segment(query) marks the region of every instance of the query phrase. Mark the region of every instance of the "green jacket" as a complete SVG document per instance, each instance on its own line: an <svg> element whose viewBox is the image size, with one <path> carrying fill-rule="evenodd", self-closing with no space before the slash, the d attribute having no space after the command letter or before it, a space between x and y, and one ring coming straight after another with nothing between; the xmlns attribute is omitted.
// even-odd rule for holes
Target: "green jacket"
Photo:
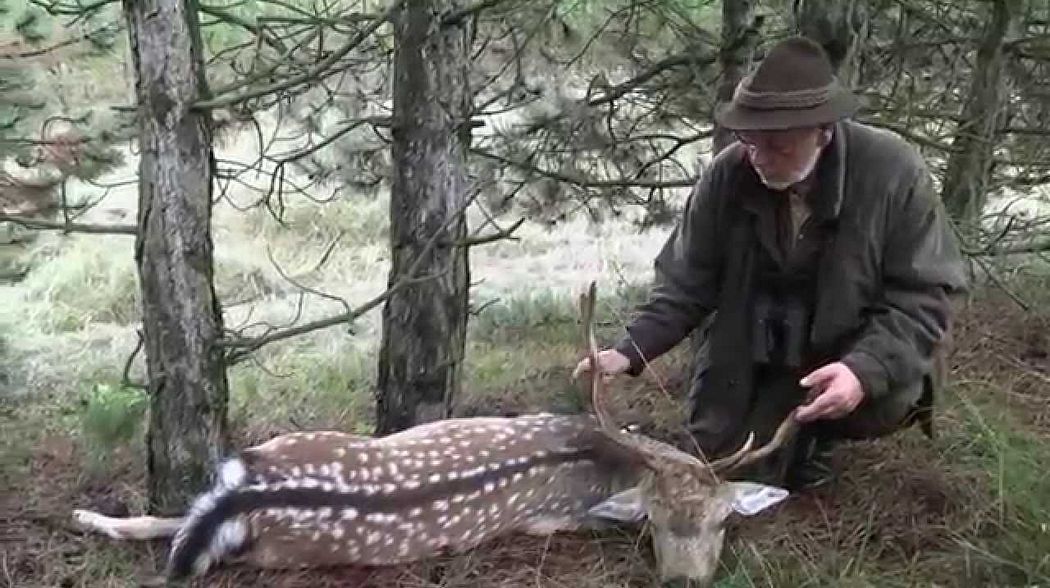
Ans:
<svg viewBox="0 0 1050 588"><path fill-rule="evenodd" d="M818 263L816 299L809 336L809 345L830 360L841 360L855 372L871 402L886 400L901 389L914 388L931 370L931 354L947 333L951 310L949 296L966 288L965 265L921 155L895 134L851 121L837 123L834 136L817 169L816 194L809 199L812 218L833 224L835 230ZM640 374L645 362L670 350L707 319L711 319L700 361L705 372L703 398L709 435L740 422L750 400L753 367L750 345L750 298L756 246L775 243L775 229L756 214L753 172L739 143L719 152L693 188L682 217L655 260L655 281L647 302L640 306L616 348L631 359L630 375Z"/></svg>

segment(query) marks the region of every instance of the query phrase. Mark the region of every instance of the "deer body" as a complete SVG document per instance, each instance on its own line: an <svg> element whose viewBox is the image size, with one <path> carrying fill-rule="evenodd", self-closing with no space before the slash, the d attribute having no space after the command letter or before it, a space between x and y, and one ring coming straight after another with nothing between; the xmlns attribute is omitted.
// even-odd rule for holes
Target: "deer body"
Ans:
<svg viewBox="0 0 1050 588"><path fill-rule="evenodd" d="M592 378L593 414L559 415L544 413L511 418L483 417L440 420L377 439L329 431L289 433L245 450L219 466L213 488L198 498L186 516L179 519L138 518L114 519L87 511L74 511L74 519L87 528L116 538L139 539L174 536L168 571L173 578L202 573L217 562L235 560L269 568L346 565L392 565L427 558L446 550L463 551L511 531L544 535L587 527L606 519L636 523L648 517L660 577L666 581L683 581L690 586L708 586L713 579L723 544L725 523L731 512L752 515L786 498L786 491L757 484L723 481L719 475L769 454L793 435L798 425L788 416L768 445L752 450L751 439L736 453L711 464L661 441L614 427L603 407L600 378ZM583 298L585 324L590 326L594 298L593 285L589 298ZM597 351L588 332L592 362Z"/></svg>
<svg viewBox="0 0 1050 588"><path fill-rule="evenodd" d="M175 576L203 571L218 560L230 557L263 567L306 567L350 564L389 565L430 557L446 549L467 550L493 537L514 531L541 534L577 529L594 521L587 511L611 496L638 483L641 463L606 440L593 416L537 414L518 418L468 418L429 423L378 440L330 431L291 433L246 450L220 467L214 489L197 499L189 514L176 526L170 564ZM79 522L99 521L96 514L78 511Z"/></svg>

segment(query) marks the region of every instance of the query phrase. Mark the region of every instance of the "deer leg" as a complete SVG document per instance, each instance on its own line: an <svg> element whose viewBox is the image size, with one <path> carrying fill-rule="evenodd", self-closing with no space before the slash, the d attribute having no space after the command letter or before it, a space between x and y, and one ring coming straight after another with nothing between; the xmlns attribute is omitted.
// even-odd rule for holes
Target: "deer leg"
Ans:
<svg viewBox="0 0 1050 588"><path fill-rule="evenodd" d="M122 518L109 517L95 512L77 509L73 514L74 522L82 528L120 540L133 540L137 541L173 537L184 522L184 518L164 518L149 516Z"/></svg>

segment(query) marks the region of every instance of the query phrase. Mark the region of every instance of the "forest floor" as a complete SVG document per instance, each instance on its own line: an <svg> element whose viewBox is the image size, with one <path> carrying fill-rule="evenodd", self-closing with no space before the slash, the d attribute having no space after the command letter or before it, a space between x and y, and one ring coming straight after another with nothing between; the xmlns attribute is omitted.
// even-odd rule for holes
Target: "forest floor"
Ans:
<svg viewBox="0 0 1050 588"><path fill-rule="evenodd" d="M959 308L950 389L938 405L935 440L931 442L916 428L882 440L840 446L834 455L842 475L836 484L811 494L795 496L771 511L732 525L717 586L1045 586L1050 577L1050 477L1043 468L1050 460L1050 313L1024 311L998 291L986 291ZM81 533L71 525L70 510L76 507L94 508L116 515L137 511L142 505L143 467L138 443L114 448L102 464L87 448L71 417L78 409L62 399L37 398L5 403L0 418L6 450L0 480L0 587L148 586L163 567L165 543L125 544ZM546 539L511 535L472 552L396 569L348 569L279 573L233 568L213 572L193 586L343 586L442 587L491 586L653 586L652 557L645 536L627 529L598 533L559 535ZM474 361L461 414L557 408L571 411L575 391L567 382L576 343L573 321L548 321L531 329L497 327L471 342ZM649 415L670 435L678 422L683 363L679 352L656 364L663 380L650 376L616 382L614 410L623 417ZM486 362L501 363L510 354L544 347L549 353L530 353L530 369L503 383L486 379ZM291 427L287 423L258 421L236 431L245 443Z"/></svg>

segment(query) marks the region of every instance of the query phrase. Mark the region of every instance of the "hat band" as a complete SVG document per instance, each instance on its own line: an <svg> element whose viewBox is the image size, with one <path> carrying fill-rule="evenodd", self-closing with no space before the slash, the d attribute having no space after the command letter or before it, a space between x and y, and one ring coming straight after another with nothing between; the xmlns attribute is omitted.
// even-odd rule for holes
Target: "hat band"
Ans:
<svg viewBox="0 0 1050 588"><path fill-rule="evenodd" d="M768 109L798 109L815 107L827 102L834 87L834 82L822 87L780 92L756 92L747 88L752 79L749 75L738 87L734 99L739 105L750 108L763 110Z"/></svg>

